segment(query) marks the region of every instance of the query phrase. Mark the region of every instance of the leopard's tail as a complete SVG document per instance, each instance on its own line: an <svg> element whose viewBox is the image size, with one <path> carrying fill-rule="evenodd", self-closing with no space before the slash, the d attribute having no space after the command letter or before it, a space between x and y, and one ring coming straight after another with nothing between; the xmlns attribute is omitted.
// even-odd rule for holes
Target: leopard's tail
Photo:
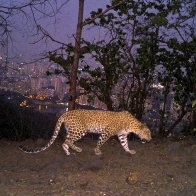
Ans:
<svg viewBox="0 0 196 196"><path fill-rule="evenodd" d="M23 146L19 146L19 149L24 152L27 153L38 153L45 150L51 146L54 142L57 137L60 130L61 126L64 121L64 119L62 115L58 120L56 124L54 132L52 137L48 143L43 147L34 149L30 149Z"/></svg>

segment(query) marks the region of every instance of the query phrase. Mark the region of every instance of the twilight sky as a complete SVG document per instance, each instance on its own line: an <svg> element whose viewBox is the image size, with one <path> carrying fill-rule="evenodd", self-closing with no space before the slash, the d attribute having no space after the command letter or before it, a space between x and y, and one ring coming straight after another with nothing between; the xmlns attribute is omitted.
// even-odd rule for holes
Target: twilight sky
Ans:
<svg viewBox="0 0 196 196"><path fill-rule="evenodd" d="M39 36L31 36L32 32L31 24L30 22L26 23L24 16L17 15L13 19L16 27L12 33L13 41L9 48L9 56L18 56L19 54L23 54L25 59L29 59L36 58L42 51L47 50L47 51L55 47L55 44L50 41L46 42L42 41L36 44L30 44L41 37ZM70 0L56 17L56 21L54 18L49 18L43 19L39 21L50 34L57 40L67 43L73 40L72 34L75 33L77 21L78 4L78 0ZM99 8L105 8L105 5L109 3L109 0L85 0L84 14L84 18L88 17L91 11L96 10ZM91 39L96 38L97 40L100 33L94 30L89 30L85 27L83 31L83 36ZM58 0L59 2L63 2L65 0ZM21 2L24 0L20 0Z"/></svg>

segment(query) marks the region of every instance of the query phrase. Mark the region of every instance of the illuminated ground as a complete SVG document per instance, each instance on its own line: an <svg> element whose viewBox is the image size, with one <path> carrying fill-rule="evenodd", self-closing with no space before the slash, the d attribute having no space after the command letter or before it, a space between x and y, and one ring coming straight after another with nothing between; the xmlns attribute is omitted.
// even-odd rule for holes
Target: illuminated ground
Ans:
<svg viewBox="0 0 196 196"><path fill-rule="evenodd" d="M155 140L147 144L142 144L138 141L130 141L129 145L138 152L134 155L130 156L124 152L117 140L112 139L103 146L103 157L98 157L94 155L93 150L97 141L90 138L86 138L81 141L77 145L83 148L83 152L66 156L61 147L62 142L60 138L47 150L38 154L25 154L19 151L17 147L20 143L4 140L0 140L0 195L6 196L13 195L19 196L44 195L54 196L95 195L121 195L125 196L150 195L166 195L187 196L196 195L196 138L186 138L182 140L166 139L168 140ZM44 145L47 141L40 139L38 141L26 140L24 144L32 147Z"/></svg>

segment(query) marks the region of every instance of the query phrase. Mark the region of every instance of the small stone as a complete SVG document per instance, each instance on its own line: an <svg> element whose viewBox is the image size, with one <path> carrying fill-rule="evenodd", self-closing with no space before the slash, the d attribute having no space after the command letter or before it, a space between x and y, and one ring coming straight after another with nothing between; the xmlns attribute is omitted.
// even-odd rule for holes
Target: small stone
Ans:
<svg viewBox="0 0 196 196"><path fill-rule="evenodd" d="M130 172L129 176L127 177L126 182L131 185L132 185L138 182L138 173L136 172Z"/></svg>
<svg viewBox="0 0 196 196"><path fill-rule="evenodd" d="M50 185L53 185L54 184L54 180L52 179L50 179L49 182Z"/></svg>
<svg viewBox="0 0 196 196"><path fill-rule="evenodd" d="M84 182L80 182L79 184L81 188L86 188L89 183L88 181L82 181Z"/></svg>
<svg viewBox="0 0 196 196"><path fill-rule="evenodd" d="M10 183L12 183L16 181L14 179L10 179Z"/></svg>

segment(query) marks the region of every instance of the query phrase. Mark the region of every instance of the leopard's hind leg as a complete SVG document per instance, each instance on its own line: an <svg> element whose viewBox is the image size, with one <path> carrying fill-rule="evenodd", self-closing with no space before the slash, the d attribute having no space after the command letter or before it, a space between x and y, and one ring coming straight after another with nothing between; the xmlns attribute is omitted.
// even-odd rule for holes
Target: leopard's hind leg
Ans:
<svg viewBox="0 0 196 196"><path fill-rule="evenodd" d="M74 126L70 126L69 128L65 126L67 130L67 136L65 141L62 146L64 150L67 155L70 155L69 148L70 148L75 151L77 152L81 152L83 150L75 145L74 146L74 142L82 138L86 133L86 132L83 126L78 124Z"/></svg>
<svg viewBox="0 0 196 196"><path fill-rule="evenodd" d="M100 149L105 142L113 135L113 129L111 127L107 127L104 132L103 131L99 138L96 148L94 150L96 155L101 155L102 153Z"/></svg>

